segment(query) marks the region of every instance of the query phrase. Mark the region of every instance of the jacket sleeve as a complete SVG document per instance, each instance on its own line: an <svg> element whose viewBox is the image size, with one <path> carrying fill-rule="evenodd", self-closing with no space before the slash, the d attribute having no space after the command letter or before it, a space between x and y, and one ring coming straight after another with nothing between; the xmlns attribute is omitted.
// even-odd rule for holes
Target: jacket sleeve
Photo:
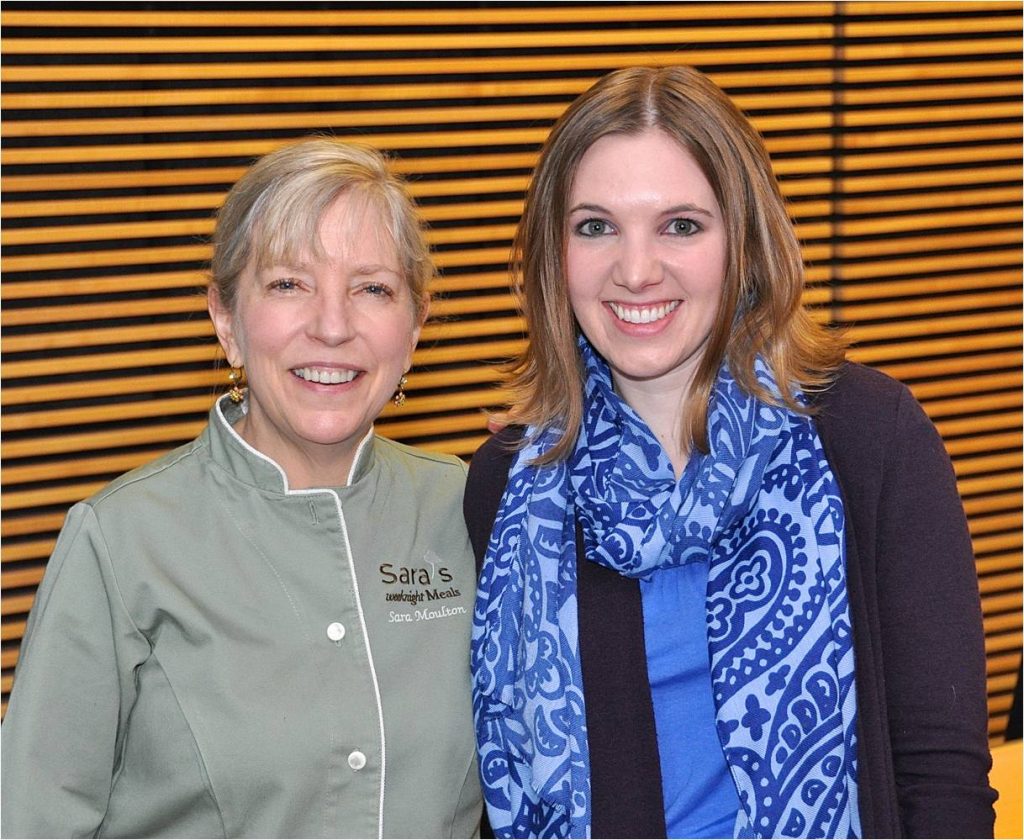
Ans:
<svg viewBox="0 0 1024 840"><path fill-rule="evenodd" d="M70 511L38 591L20 653L9 708L2 727L4 770L2 777L2 835L24 837L71 837L96 835L105 816L124 726L134 701L133 669L148 650L148 645L130 621L113 581L106 547L92 508L82 503Z"/></svg>
<svg viewBox="0 0 1024 840"><path fill-rule="evenodd" d="M986 671L981 609L972 546L952 467L936 429L905 387L897 404L895 434L886 457L878 514L877 579L884 678L900 818L909 837L992 837L994 793L987 783L990 760L987 737Z"/></svg>

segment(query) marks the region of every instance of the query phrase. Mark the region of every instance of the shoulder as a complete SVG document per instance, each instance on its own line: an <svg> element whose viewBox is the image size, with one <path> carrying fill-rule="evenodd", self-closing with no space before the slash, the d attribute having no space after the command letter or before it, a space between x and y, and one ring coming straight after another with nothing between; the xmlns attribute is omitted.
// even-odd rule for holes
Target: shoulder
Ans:
<svg viewBox="0 0 1024 840"><path fill-rule="evenodd" d="M472 562L467 536L460 514L466 480L466 464L454 455L429 452L376 435L374 446L376 480L370 483L378 492L372 503L378 507L381 526L398 535L404 529L410 529L416 534L416 540L437 554L471 574Z"/></svg>
<svg viewBox="0 0 1024 840"><path fill-rule="evenodd" d="M881 372L859 364L847 362L840 368L834 381L828 388L812 397L816 412L815 418L818 429L829 450L853 450L862 458L873 454L881 458L893 442L921 436L932 437L935 433L931 422L906 385Z"/></svg>
<svg viewBox="0 0 1024 840"><path fill-rule="evenodd" d="M948 458L942 440L927 414L906 385L879 371L855 363L845 363L830 388L814 396L815 423L831 464L848 492L858 487L872 499L904 464L942 464L948 467Z"/></svg>
<svg viewBox="0 0 1024 840"><path fill-rule="evenodd" d="M189 506L206 506L209 501L209 493L204 491L199 462L205 446L202 436L116 478L91 496L71 507L67 513L46 570L47 594L54 585L59 575L78 582L80 589L85 586L82 576L96 573L111 586L116 577L141 556L136 538L143 534L143 539L158 535L170 545L180 545L180 537L169 537L162 523L178 523L189 519Z"/></svg>
<svg viewBox="0 0 1024 840"><path fill-rule="evenodd" d="M846 362L839 369L835 378L829 387L813 398L821 417L830 420L852 414L862 419L879 419L879 408L883 416L895 411L902 400L909 396L909 390L904 384L882 372L857 363Z"/></svg>
<svg viewBox="0 0 1024 840"><path fill-rule="evenodd" d="M519 448L525 427L514 425L506 428L488 438L473 455L469 469L469 479L470 483L500 481L503 490L505 481Z"/></svg>
<svg viewBox="0 0 1024 840"><path fill-rule="evenodd" d="M518 450L524 429L520 426L510 426L488 439L475 453L470 464L463 504L463 511L473 547L479 563L483 557L505 488L510 470Z"/></svg>
<svg viewBox="0 0 1024 840"><path fill-rule="evenodd" d="M426 451L377 435L374 440L375 456L389 464L393 470L400 473L416 484L433 484L438 482L457 485L460 492L465 482L467 469L465 461L453 455Z"/></svg>
<svg viewBox="0 0 1024 840"><path fill-rule="evenodd" d="M145 499L157 499L165 497L178 497L184 492L194 493L197 486L196 471L200 469L201 454L206 450L205 437L200 437L116 478L83 502L98 512L133 505Z"/></svg>

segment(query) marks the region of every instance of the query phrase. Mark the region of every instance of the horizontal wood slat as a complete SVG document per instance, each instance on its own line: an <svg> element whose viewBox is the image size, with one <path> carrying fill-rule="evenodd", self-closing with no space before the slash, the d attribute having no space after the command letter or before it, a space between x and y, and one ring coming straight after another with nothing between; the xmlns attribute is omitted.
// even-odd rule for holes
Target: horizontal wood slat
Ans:
<svg viewBox="0 0 1024 840"><path fill-rule="evenodd" d="M503 98L553 96L574 97L592 85L590 77L525 81L509 80L498 86L488 82L433 82L429 84L401 84L354 86L314 86L209 88L174 90L156 90L142 89L112 92L0 94L0 103L5 108L149 108L175 106L250 105L257 106L310 103L376 103L399 100L404 101L477 98L499 95ZM830 84L835 75L827 69L756 74L722 73L709 74L721 85L734 87L791 84ZM20 120L7 123L19 136L34 136L20 127L29 124L47 129L46 134L61 134L61 120ZM778 102L766 94L749 94L736 97L745 108L777 108ZM829 104L831 100L826 93L794 91L794 105ZM0 73L4 81L52 80L55 74L42 68L33 68L36 78L30 79L5 68ZM440 121L452 121L454 112L442 111ZM389 118L391 111L367 113L377 113L377 120ZM534 104L506 106L521 109L539 107ZM108 119L79 122L104 123ZM229 115L221 115L216 120L230 119ZM473 121L483 119L484 110ZM345 110L346 117L354 112Z"/></svg>
<svg viewBox="0 0 1024 840"><path fill-rule="evenodd" d="M34 11L30 12L5 11L0 19L6 26L61 27L188 27L200 30L205 27L354 27L433 25L440 23L438 10L414 9L390 10L377 8L364 11L357 7L340 9L274 11L261 9L256 24L251 12L223 10L181 12L170 9L155 11L91 11L87 13ZM736 2L725 8L712 4L689 5L685 4L659 8L620 5L592 6L582 20L578 9L566 9L538 4L517 8L513 22L508 11L465 7L445 10L443 20L450 26L474 26L515 23L521 24L603 22L627 23L641 21L732 19L737 18L772 18L830 16L835 12L834 4L807 2L769 10L762 3ZM1006 4L978 2L979 8L999 8Z"/></svg>
<svg viewBox="0 0 1024 840"><path fill-rule="evenodd" d="M569 48L688 43L789 40L827 40L833 36L833 27L827 23L744 26L641 29L629 28L556 32L537 30L526 32L510 32L430 33L429 44L433 50L491 50L533 48ZM92 54L109 56L120 53L134 55L177 53L272 53L282 48L279 36L218 36L164 37L145 35L140 37L74 38L30 38L0 40L0 47L6 54L59 55ZM331 36L289 35L288 50L298 52L366 52L423 49L428 43L422 34L401 34L392 32L385 35L342 34Z"/></svg>
<svg viewBox="0 0 1024 840"><path fill-rule="evenodd" d="M847 42L844 51L844 58L851 62L966 56L989 53L1012 53L1020 51L1020 41L1016 38L957 39L946 41L903 41L899 44Z"/></svg>
<svg viewBox="0 0 1024 840"><path fill-rule="evenodd" d="M116 476L197 435L226 375L205 310L204 286L212 219L227 190L253 158L316 131L384 148L418 200L440 271L432 314L415 355L406 407L384 411L378 430L428 449L469 456L487 436L487 411L502 407L501 363L522 348L525 336L506 277L511 238L541 142L570 101L607 70L628 65L696 64L726 89L764 135L808 261L806 302L815 318L846 329L853 358L906 381L941 433L954 465L975 548L986 630L991 734L1000 735L1021 654L1021 8L1019 3L800 2L473 6L320 4L316 9L271 4L258 15L214 4L196 9L153 4L29 6L8 3L2 11L2 106L0 374L3 691L9 690L27 613L67 507Z"/></svg>
<svg viewBox="0 0 1024 840"><path fill-rule="evenodd" d="M157 187L232 183L244 172L244 167L215 167L196 169L186 168L169 171L153 170L101 173L65 172L48 175L5 175L0 178L0 188L11 193L46 191ZM428 170L432 175L503 169L531 169L536 162L536 151L519 153L470 154L465 157L421 158L407 157L392 159L391 166L402 175L421 175ZM828 173L832 164L827 156L808 156L794 159L781 158L774 164L786 194L829 193L832 187L832 179L813 180L807 177L808 173ZM503 190L476 189L481 181L465 177L450 181L411 182L410 189L414 196L458 194ZM972 178L971 182L1005 176L1020 168L1003 166L984 170L991 178ZM951 173L944 184L952 186L955 173ZM798 176L802 179L796 183L790 179Z"/></svg>
<svg viewBox="0 0 1024 840"><path fill-rule="evenodd" d="M486 73L527 73L592 71L599 74L603 69L641 64L647 66L669 66L685 62L695 65L706 65L709 70L720 64L752 64L784 61L801 62L828 62L835 54L830 46L819 44L800 44L781 47L737 46L699 49L690 47L661 50L649 49L633 52L607 52L566 55L487 56ZM370 60L273 62L272 72L273 78L320 77L377 77L446 74L478 74L482 72L480 58L427 58L409 59L393 58ZM162 65L139 63L127 68L123 65L108 65L103 79L183 80L232 78L263 78L270 72L266 64L245 62ZM96 80L95 70L77 74Z"/></svg>
<svg viewBox="0 0 1024 840"><path fill-rule="evenodd" d="M267 75L266 65L246 62L189 64L169 62L151 63L140 61L129 65L109 64L3 66L0 70L0 80L5 82L76 81L129 81L135 83L166 81L261 79ZM753 84L776 85L789 83L826 84L834 80L834 70L825 66L790 69L767 66L743 73L717 69L722 57L686 50L685 58L695 64L707 64L707 74L724 87L743 87L751 84L751 76L757 76ZM924 82L949 78L950 70L942 64L925 63L875 66L848 65L843 68L843 77L851 82L903 81ZM564 79L532 79L525 83L511 78L498 87L489 81L430 82L429 88L441 83L435 96L484 96L511 85L522 84L521 92L539 94L563 90ZM361 62L311 61L274 61L273 72L276 79L345 77L346 70L362 68ZM177 90L173 91L147 90L153 104L231 104L251 100L243 93L225 87L223 96L211 91ZM1020 75L1021 60L978 55L958 63L955 76L962 79ZM645 53L635 56L616 55L578 58L576 69L643 63L653 66L679 63L679 53ZM353 101L398 98L404 99L435 98L424 93L428 86L414 84L380 87L380 94L374 95L371 88L354 87L354 92L346 95ZM124 102L104 92L86 92L89 98L82 101L94 107L117 106ZM270 90L264 102L277 102L276 96L289 96L288 92L276 94ZM736 58L748 53L731 51L727 55ZM61 93L42 93L46 96L61 97Z"/></svg>
<svg viewBox="0 0 1024 840"><path fill-rule="evenodd" d="M202 156L214 158L250 158L265 155L284 144L276 140L213 140L204 142L129 143L98 146L49 146L44 154L34 147L12 148L4 153L4 164L33 165L115 163L121 161L164 161L193 159ZM467 130L396 133L361 133L350 135L351 142L397 151L444 150L501 145L539 145L547 135L547 129L527 128L478 128ZM787 137L766 139L766 144L771 152L824 151L832 147L831 139L826 131L833 127L829 114L767 116L755 121L760 131L781 130L821 129L821 134L797 134ZM344 115L337 115L334 122L344 124ZM999 157L1007 157L1007 151L1001 148Z"/></svg>

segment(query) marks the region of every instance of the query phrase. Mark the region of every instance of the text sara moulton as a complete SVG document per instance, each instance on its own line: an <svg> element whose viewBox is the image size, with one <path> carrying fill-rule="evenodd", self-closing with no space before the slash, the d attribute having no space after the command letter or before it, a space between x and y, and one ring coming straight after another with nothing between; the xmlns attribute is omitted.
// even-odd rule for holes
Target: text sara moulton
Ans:
<svg viewBox="0 0 1024 840"><path fill-rule="evenodd" d="M408 623L438 619L458 615L464 615L467 611L465 607L459 606L453 607L445 605L435 609L427 608L415 610L411 613L401 613L391 610L388 619L389 623Z"/></svg>

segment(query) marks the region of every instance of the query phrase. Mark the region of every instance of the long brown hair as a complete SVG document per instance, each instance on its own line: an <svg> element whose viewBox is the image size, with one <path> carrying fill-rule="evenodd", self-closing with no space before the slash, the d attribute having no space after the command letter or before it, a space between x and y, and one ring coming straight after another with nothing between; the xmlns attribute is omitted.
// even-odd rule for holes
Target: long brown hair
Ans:
<svg viewBox="0 0 1024 840"><path fill-rule="evenodd" d="M539 462L545 463L564 457L574 446L583 413L583 369L577 345L579 330L569 302L564 269L567 228L567 204L579 162L595 140L610 134L634 135L655 128L674 138L696 161L713 190L725 220L728 253L725 281L717 318L686 398L680 435L685 447L707 452L707 405L721 364L725 360L742 388L768 402L780 401L759 384L754 373L755 356L763 357L773 372L785 406L805 412L795 393L823 388L846 355L843 338L816 323L801 305L804 277L800 247L760 135L724 92L696 69L680 66L659 69L638 67L619 70L604 77L572 103L550 132L527 193L524 210L513 244L511 271L531 340L509 369L513 397L509 418L516 422L560 429L562 438Z"/></svg>

